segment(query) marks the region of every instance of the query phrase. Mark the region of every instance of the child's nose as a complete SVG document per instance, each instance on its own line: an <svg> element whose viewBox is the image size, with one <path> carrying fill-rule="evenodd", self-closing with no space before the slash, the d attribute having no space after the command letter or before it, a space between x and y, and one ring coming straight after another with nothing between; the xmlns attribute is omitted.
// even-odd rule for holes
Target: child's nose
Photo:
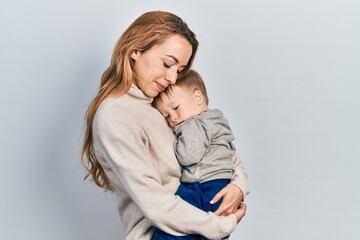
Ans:
<svg viewBox="0 0 360 240"><path fill-rule="evenodd" d="M172 117L172 121L176 123L178 119L177 115L173 115Z"/></svg>

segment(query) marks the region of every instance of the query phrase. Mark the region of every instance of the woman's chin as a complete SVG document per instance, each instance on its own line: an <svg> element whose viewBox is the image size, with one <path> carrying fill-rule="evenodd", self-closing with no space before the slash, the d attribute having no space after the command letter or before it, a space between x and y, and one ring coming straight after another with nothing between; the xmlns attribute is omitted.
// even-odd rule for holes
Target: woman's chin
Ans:
<svg viewBox="0 0 360 240"><path fill-rule="evenodd" d="M152 98L156 97L159 93L158 91L150 90L146 91L143 91L143 93L147 96Z"/></svg>

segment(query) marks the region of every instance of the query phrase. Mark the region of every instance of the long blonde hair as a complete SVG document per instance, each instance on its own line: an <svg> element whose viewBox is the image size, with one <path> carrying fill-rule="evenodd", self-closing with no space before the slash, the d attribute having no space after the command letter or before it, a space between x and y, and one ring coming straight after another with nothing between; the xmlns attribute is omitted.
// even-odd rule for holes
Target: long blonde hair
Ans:
<svg viewBox="0 0 360 240"><path fill-rule="evenodd" d="M144 14L137 18L125 31L120 37L115 45L112 56L110 65L102 75L99 89L97 94L90 104L85 117L85 133L81 155L81 161L87 172L85 178L91 176L96 185L110 191L115 191L102 167L98 161L95 154L93 142L93 134L92 127L95 114L101 102L111 94L116 94L116 96L121 96L128 92L135 78L133 67L134 63L131 57L131 53L136 50L144 52L161 43L174 34L179 34L189 41L192 46L192 54L186 67L180 74L179 78L188 71L192 64L198 48L198 42L195 35L181 18L172 13L161 11L152 11Z"/></svg>

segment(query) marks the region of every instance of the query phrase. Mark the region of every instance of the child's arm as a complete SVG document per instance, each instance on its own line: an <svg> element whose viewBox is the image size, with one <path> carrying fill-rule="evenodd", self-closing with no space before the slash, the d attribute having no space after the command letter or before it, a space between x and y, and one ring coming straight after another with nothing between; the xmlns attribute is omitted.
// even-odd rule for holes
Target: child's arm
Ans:
<svg viewBox="0 0 360 240"><path fill-rule="evenodd" d="M206 127L200 120L195 117L192 117L185 122L174 129L175 134L177 139L174 144L174 148L175 154L178 160L182 166L189 166L198 163L201 159L205 153L209 144L209 136Z"/></svg>

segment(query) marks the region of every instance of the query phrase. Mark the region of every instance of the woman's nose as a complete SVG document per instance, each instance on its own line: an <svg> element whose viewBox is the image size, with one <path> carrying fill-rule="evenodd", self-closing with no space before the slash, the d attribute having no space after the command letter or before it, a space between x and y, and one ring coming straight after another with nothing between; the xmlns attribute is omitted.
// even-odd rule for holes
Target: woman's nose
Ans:
<svg viewBox="0 0 360 240"><path fill-rule="evenodd" d="M170 82L170 84L175 84L177 79L178 74L176 69L172 67L170 68L169 68L165 77L166 80Z"/></svg>

